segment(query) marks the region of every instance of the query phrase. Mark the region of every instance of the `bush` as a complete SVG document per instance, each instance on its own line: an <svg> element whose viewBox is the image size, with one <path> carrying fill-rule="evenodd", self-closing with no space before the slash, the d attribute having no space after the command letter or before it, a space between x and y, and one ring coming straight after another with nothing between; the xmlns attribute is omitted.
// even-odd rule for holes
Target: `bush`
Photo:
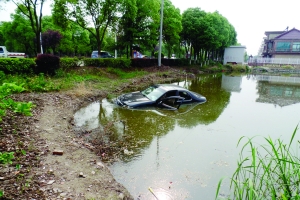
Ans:
<svg viewBox="0 0 300 200"><path fill-rule="evenodd" d="M289 65L285 65L281 67L284 69L295 69L293 66Z"/></svg>
<svg viewBox="0 0 300 200"><path fill-rule="evenodd" d="M232 65L233 72L234 71L246 71L246 66L244 65Z"/></svg>
<svg viewBox="0 0 300 200"><path fill-rule="evenodd" d="M16 58L0 58L0 71L2 71L6 74L32 74L35 67L36 63L35 65L34 59Z"/></svg>
<svg viewBox="0 0 300 200"><path fill-rule="evenodd" d="M131 66L131 60L129 59L124 59L120 58L116 59L108 58L85 58L87 59L83 59L83 61L85 66L102 67L122 68L130 68Z"/></svg>
<svg viewBox="0 0 300 200"><path fill-rule="evenodd" d="M59 64L61 69L66 70L78 67L80 66L80 62L84 62L82 61L81 61L77 58L60 58L60 62Z"/></svg>
<svg viewBox="0 0 300 200"><path fill-rule="evenodd" d="M36 64L37 64L35 72L38 73L36 74L42 73L50 75L55 75L55 72L58 68L59 70L60 59L59 57L51 54L40 54L42 55L38 55L38 56L36 59Z"/></svg>

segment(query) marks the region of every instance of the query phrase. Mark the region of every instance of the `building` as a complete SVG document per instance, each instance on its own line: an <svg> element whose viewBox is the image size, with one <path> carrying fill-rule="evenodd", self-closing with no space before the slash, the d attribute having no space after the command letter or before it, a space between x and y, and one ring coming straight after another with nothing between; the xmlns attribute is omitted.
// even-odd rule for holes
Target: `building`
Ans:
<svg viewBox="0 0 300 200"><path fill-rule="evenodd" d="M228 63L233 64L243 64L245 63L244 58L245 60L246 47L244 46L230 46L226 48L225 49L224 54L224 58L223 63L224 65Z"/></svg>
<svg viewBox="0 0 300 200"><path fill-rule="evenodd" d="M286 59L286 58L291 59L300 59L300 31L294 28L288 31L288 27L285 31L266 31L265 34L263 50L261 55L265 58L269 58Z"/></svg>

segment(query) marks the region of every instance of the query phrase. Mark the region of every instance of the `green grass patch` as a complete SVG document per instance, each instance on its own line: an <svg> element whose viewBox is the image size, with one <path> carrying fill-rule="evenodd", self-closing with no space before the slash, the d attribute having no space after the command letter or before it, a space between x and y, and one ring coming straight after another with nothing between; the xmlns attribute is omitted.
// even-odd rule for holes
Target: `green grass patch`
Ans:
<svg viewBox="0 0 300 200"><path fill-rule="evenodd" d="M147 74L147 72L143 71L136 71L138 70L134 71L126 72L119 68L114 68L108 67L107 70L107 72L117 75L118 77L124 79L128 79L136 77L139 77Z"/></svg>

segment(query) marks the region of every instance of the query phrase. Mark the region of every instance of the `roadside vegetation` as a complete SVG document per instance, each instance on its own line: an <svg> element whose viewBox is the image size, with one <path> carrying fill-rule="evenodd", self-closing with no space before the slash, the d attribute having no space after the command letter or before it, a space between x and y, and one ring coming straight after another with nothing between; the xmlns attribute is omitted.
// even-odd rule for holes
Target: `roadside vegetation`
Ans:
<svg viewBox="0 0 300 200"><path fill-rule="evenodd" d="M299 186L300 182L300 171L299 148L299 141L295 141L296 132L299 130L297 125L291 136L290 142L288 144L280 139L275 140L271 138L265 138L266 144L256 144L254 140L256 137L250 138L242 137L238 142L238 146L241 146L240 158L238 162L238 165L236 170L230 179L230 195L224 198L220 198L220 193L224 179L221 179L218 185L216 196L216 199L236 199L240 200L269 199L280 199L285 200L300 199L300 190Z"/></svg>
<svg viewBox="0 0 300 200"><path fill-rule="evenodd" d="M7 47L8 51L13 52L24 52L29 57L35 57L42 52L48 54L53 54L62 57L91 57L92 51L97 50L99 54L101 50L107 51L111 53L117 50L117 58L131 58L134 54L137 51L147 58L153 58L158 56L159 35L160 15L160 0L114 0L110 1L94 0L87 0L71 1L57 0L53 1L52 13L49 17L43 13L44 9L44 0L31 1L15 0L8 0L0 3L0 9L6 6L5 2L11 2L19 6L11 16L11 21L0 22L0 45ZM235 29L229 21L217 11L212 13L203 11L199 8L192 8L182 11L175 7L170 0L165 0L163 19L164 23L162 33L163 42L162 47L162 57L193 60L195 64L204 63L213 60L222 61L225 48L231 45L239 45L236 37L237 35Z"/></svg>

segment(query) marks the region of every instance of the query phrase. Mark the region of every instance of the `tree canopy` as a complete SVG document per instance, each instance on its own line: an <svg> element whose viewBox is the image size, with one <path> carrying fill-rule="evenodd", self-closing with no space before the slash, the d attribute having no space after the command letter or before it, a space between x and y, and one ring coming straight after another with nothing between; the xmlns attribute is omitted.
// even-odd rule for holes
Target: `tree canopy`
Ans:
<svg viewBox="0 0 300 200"><path fill-rule="evenodd" d="M142 52L151 52L152 56L157 49L159 37L160 16L161 0L53 0L52 16L43 16L43 7L45 0L6 0L14 3L18 7L12 17L12 21L0 23L0 42L9 47L9 49L25 51L28 55L35 55L40 52L40 33L45 40L43 47L44 51L62 55L89 55L92 50L98 50L99 54L102 49L112 51L116 49L129 57L131 56L133 50L138 50ZM220 60L226 47L237 44L237 34L234 28L225 17L216 11L212 13L206 12L198 8L190 8L186 10L181 14L179 9L174 6L170 0L164 0L163 29L163 53L169 57L174 53L182 51L184 45L186 53L191 53L195 60ZM48 30L61 36L54 45L47 44L50 35ZM2 0L0 5L4 5Z"/></svg>

